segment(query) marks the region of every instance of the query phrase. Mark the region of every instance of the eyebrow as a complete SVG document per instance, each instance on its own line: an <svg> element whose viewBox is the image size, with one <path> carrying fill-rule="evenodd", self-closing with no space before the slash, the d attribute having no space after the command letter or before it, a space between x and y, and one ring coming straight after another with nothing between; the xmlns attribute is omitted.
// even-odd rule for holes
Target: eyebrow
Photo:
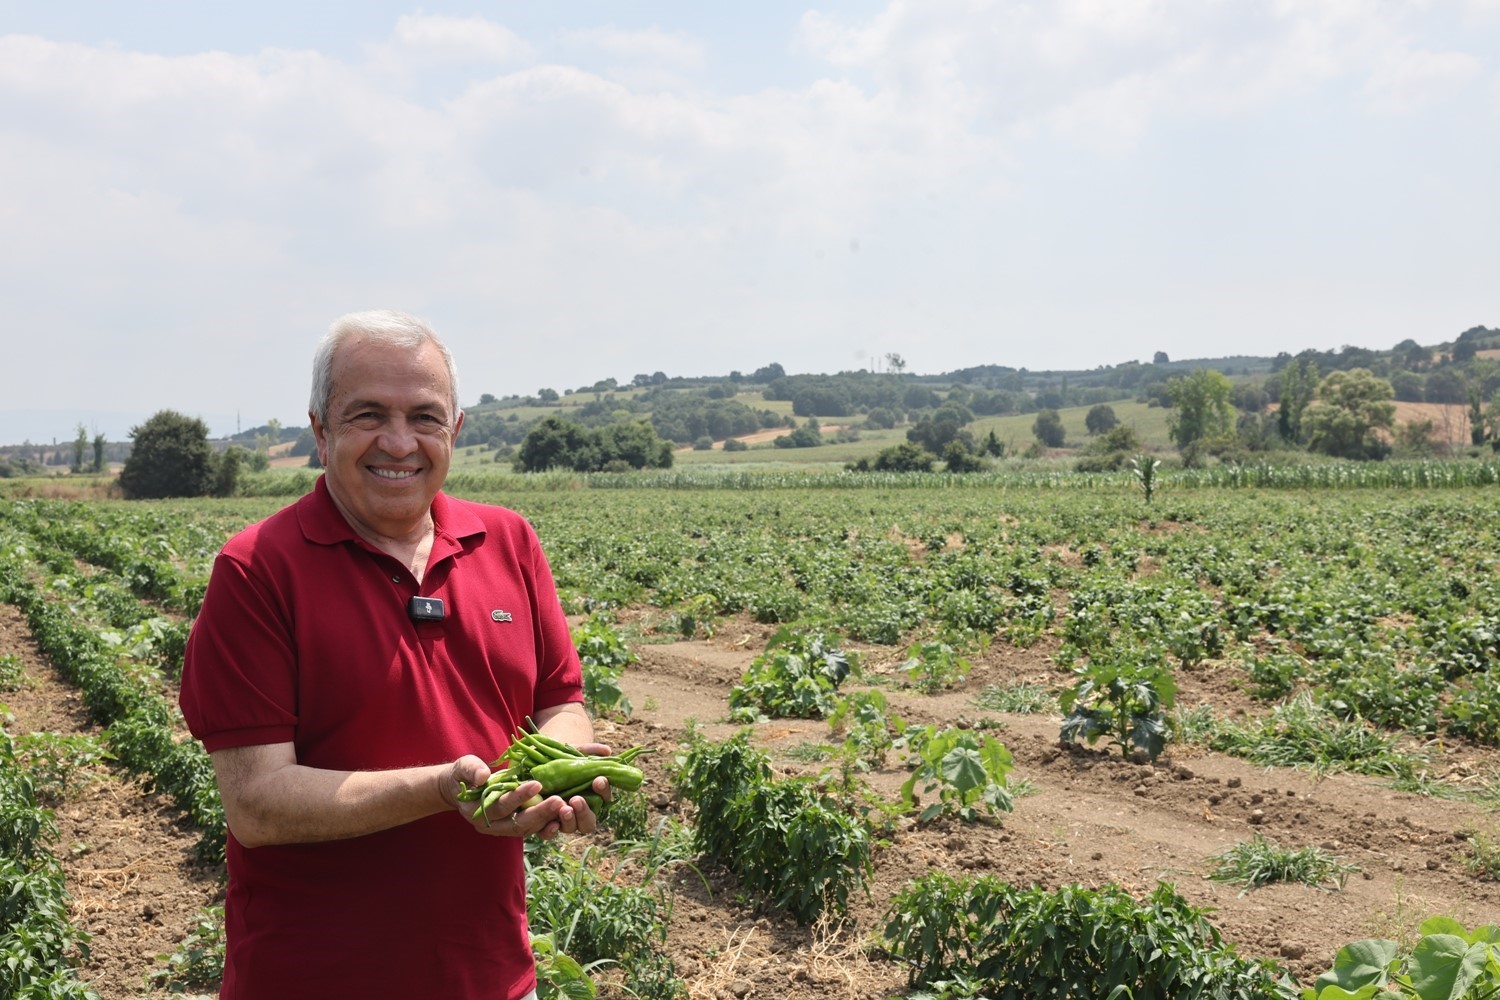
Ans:
<svg viewBox="0 0 1500 1000"><path fill-rule="evenodd" d="M338 411L343 415L348 415L367 410L373 410L384 412L403 409L375 399L352 399ZM429 403L422 403L410 408L407 412L418 413L433 413L447 416L449 410L440 400Z"/></svg>

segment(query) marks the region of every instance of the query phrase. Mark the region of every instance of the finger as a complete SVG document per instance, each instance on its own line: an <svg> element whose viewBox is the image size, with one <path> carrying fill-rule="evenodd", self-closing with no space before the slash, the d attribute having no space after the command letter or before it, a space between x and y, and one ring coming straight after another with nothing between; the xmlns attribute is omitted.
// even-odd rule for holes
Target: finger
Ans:
<svg viewBox="0 0 1500 1000"><path fill-rule="evenodd" d="M584 754L596 756L612 756L612 749L609 745L595 742L579 744L577 748Z"/></svg>
<svg viewBox="0 0 1500 1000"><path fill-rule="evenodd" d="M493 789L482 796L477 807L471 813L471 821L490 829L496 822L506 823L509 817L523 809L528 801L540 792L541 786L538 781L526 781L513 790L500 794Z"/></svg>
<svg viewBox="0 0 1500 1000"><path fill-rule="evenodd" d="M575 831L581 834L593 833L597 828L597 818L587 801L580 796L572 799L574 817Z"/></svg>

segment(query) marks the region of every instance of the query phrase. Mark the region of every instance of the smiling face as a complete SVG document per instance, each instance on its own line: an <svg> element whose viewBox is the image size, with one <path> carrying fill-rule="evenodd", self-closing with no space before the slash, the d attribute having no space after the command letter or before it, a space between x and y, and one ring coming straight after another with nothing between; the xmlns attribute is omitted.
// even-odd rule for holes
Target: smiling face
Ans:
<svg viewBox="0 0 1500 1000"><path fill-rule="evenodd" d="M332 382L326 424L311 413L312 425L328 488L337 507L355 530L373 544L414 542L430 529L430 504L446 478L463 413L454 411L448 371L439 348L428 342L412 349L370 339L353 338L338 347L332 359Z"/></svg>

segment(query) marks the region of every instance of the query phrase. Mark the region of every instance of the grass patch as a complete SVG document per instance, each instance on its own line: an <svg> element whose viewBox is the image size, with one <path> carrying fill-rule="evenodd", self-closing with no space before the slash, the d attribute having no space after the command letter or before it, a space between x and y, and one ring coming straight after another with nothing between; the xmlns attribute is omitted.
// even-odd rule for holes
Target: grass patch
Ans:
<svg viewBox="0 0 1500 1000"><path fill-rule="evenodd" d="M1212 749L1238 756L1264 766L1305 767L1320 773L1348 772L1410 780L1418 773L1425 759L1397 750L1394 739L1383 735L1361 720L1343 719L1304 696L1277 707L1271 716L1242 725L1227 722L1218 724L1208 742Z"/></svg>
<svg viewBox="0 0 1500 1000"><path fill-rule="evenodd" d="M1275 883L1298 883L1318 888L1342 889L1348 874L1358 870L1356 865L1343 862L1316 846L1293 850L1266 841L1258 832L1251 841L1242 842L1222 853L1209 858L1216 864L1207 877L1214 881L1242 885L1248 890Z"/></svg>
<svg viewBox="0 0 1500 1000"><path fill-rule="evenodd" d="M827 744L811 742L803 742L788 748L784 751L786 758L803 763L816 763L825 762L832 759L835 754L835 748Z"/></svg>
<svg viewBox="0 0 1500 1000"><path fill-rule="evenodd" d="M1218 730L1218 721L1214 714L1212 706L1201 704L1190 709L1177 708L1172 714L1169 724L1169 740L1174 743L1187 744L1207 744Z"/></svg>
<svg viewBox="0 0 1500 1000"><path fill-rule="evenodd" d="M986 685L975 699L976 706L986 710L1019 715L1037 714L1057 707L1057 696L1044 685L1025 682L1018 682L1004 685L996 684Z"/></svg>

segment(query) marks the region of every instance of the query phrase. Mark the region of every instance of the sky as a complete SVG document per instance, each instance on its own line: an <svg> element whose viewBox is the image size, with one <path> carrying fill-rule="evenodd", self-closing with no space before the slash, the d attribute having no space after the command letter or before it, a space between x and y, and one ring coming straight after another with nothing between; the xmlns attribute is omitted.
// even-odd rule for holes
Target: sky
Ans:
<svg viewBox="0 0 1500 1000"><path fill-rule="evenodd" d="M886 368L891 353L920 375L988 364L1043 370L1095 368L1167 354L1174 360L1448 341L1474 325L1500 327L1500 0L928 0L701 3L334 0L215 5L188 0L0 2L0 444L73 439L80 424L115 441L161 408L203 418L216 436L264 424L305 425L311 352L340 314L396 307L430 321L458 358L461 403L650 374L721 375L779 363L790 373Z"/></svg>

